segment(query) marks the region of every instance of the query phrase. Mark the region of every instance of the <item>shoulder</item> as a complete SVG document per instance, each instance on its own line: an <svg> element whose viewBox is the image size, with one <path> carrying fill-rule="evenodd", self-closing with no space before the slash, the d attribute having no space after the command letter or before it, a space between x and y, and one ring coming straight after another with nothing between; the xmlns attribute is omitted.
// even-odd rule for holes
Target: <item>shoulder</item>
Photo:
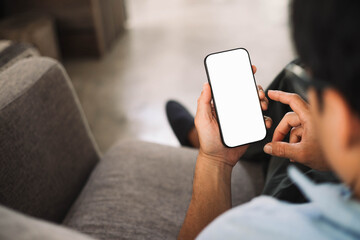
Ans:
<svg viewBox="0 0 360 240"><path fill-rule="evenodd" d="M313 226L311 219L316 218L316 210L312 204L307 204L297 205L279 201L273 198L263 196L255 199L248 203L232 209L226 212L217 218L205 228L198 238L199 239L265 239L309 239L307 238L323 239L322 234Z"/></svg>

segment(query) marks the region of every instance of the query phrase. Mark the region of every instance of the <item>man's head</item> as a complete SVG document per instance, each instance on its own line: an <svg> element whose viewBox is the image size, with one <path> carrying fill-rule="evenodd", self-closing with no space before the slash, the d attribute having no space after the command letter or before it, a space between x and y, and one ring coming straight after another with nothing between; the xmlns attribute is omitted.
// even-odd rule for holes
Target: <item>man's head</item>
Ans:
<svg viewBox="0 0 360 240"><path fill-rule="evenodd" d="M318 79L328 83L330 87L318 91L310 90L309 97L311 108L320 142L327 159L338 174L345 182L353 187L360 193L360 76L360 27L360 1L322 0L293 0L291 7L291 19L294 43L300 58L306 66L314 79Z"/></svg>

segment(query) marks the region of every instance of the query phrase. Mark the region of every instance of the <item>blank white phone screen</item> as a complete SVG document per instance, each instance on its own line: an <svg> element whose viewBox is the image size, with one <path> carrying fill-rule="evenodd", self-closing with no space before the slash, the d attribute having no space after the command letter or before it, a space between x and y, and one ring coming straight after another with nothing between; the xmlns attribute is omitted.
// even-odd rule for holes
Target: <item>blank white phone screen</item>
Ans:
<svg viewBox="0 0 360 240"><path fill-rule="evenodd" d="M266 130L256 86L248 52L243 48L232 50L210 54L205 59L205 63L209 80L211 87L223 141L224 144L229 147L233 147L261 140L266 136Z"/></svg>

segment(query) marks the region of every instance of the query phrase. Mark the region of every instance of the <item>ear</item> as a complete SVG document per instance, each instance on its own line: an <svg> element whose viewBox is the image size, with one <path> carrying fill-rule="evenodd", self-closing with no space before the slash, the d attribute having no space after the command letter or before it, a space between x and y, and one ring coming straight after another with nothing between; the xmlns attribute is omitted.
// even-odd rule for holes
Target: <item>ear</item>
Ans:
<svg viewBox="0 0 360 240"><path fill-rule="evenodd" d="M350 148L354 147L354 144L359 145L360 143L360 120L358 116L351 108L347 102L343 95L334 89L326 89L323 93L324 112L328 115L328 119L332 122L332 126L337 128L339 130L333 132L338 135L334 137L342 149L348 152Z"/></svg>

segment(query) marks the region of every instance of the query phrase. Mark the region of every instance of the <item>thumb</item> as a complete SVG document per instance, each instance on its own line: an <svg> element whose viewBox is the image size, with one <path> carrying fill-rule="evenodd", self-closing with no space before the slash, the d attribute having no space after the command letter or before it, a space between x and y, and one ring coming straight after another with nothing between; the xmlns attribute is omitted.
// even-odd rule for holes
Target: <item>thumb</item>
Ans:
<svg viewBox="0 0 360 240"><path fill-rule="evenodd" d="M298 151L296 143L290 143L278 141L279 142L273 142L269 143L264 146L264 152L271 155L280 157L284 158L295 159Z"/></svg>
<svg viewBox="0 0 360 240"><path fill-rule="evenodd" d="M203 85L203 89L201 94L198 100L198 103L197 112L201 114L211 114L211 102L212 96L210 86L207 82Z"/></svg>

